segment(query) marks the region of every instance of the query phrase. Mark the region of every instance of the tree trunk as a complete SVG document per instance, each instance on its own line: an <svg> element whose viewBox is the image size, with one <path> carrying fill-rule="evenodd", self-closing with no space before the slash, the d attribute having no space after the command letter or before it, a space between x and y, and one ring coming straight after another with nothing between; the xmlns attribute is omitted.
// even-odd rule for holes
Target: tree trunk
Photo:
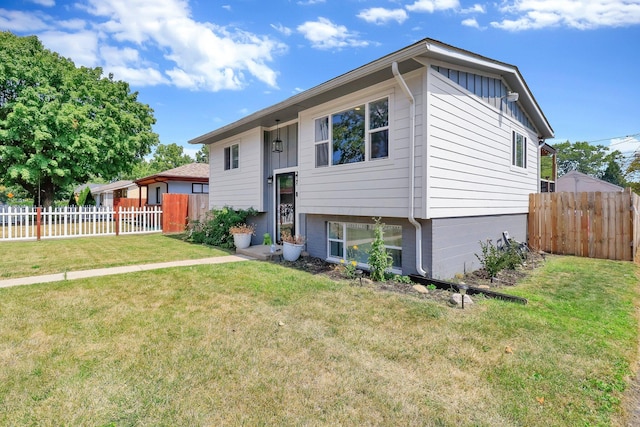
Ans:
<svg viewBox="0 0 640 427"><path fill-rule="evenodd" d="M55 187L53 183L49 178L43 178L40 184L39 189L39 196L37 188L35 192L34 203L36 206L40 206L46 208L53 206L55 199Z"/></svg>

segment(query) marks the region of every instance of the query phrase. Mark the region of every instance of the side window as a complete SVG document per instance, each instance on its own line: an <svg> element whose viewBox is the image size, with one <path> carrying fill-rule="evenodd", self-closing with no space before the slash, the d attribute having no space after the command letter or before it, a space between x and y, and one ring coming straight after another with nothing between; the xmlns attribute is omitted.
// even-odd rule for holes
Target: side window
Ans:
<svg viewBox="0 0 640 427"><path fill-rule="evenodd" d="M389 129L388 98L386 98L369 103L369 131L370 157L372 159L388 158Z"/></svg>
<svg viewBox="0 0 640 427"><path fill-rule="evenodd" d="M328 123L330 117L326 116L315 120L315 137L316 167L323 167L329 165L329 128Z"/></svg>
<svg viewBox="0 0 640 427"><path fill-rule="evenodd" d="M239 166L239 144L235 144L228 147L225 147L224 152L224 170L237 169Z"/></svg>
<svg viewBox="0 0 640 427"><path fill-rule="evenodd" d="M527 146L526 141L527 141L526 137L519 133L513 130L512 135L512 166L514 166L522 168L526 168L526 156Z"/></svg>

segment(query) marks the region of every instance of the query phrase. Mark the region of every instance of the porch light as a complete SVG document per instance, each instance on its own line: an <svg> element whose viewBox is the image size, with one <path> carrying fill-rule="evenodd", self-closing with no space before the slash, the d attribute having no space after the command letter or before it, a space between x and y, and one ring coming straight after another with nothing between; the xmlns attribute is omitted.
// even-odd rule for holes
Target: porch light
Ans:
<svg viewBox="0 0 640 427"><path fill-rule="evenodd" d="M283 149L283 142L280 138L279 125L279 119L276 119L276 127L277 125L276 132L276 138L272 143L272 152L282 153Z"/></svg>
<svg viewBox="0 0 640 427"><path fill-rule="evenodd" d="M519 93L517 92L508 91L506 96L505 96L501 98L505 98L507 102L517 102L519 98Z"/></svg>
<svg viewBox="0 0 640 427"><path fill-rule="evenodd" d="M273 182L273 176L268 176L267 179L267 184L272 184Z"/></svg>

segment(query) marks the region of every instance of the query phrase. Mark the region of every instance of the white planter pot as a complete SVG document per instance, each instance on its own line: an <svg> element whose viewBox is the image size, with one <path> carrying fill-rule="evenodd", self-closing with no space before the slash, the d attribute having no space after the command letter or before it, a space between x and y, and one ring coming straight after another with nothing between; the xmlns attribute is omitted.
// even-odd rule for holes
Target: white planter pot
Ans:
<svg viewBox="0 0 640 427"><path fill-rule="evenodd" d="M244 249L249 247L251 243L251 240L252 234L246 233L244 234L233 234L234 240L234 244L237 249Z"/></svg>
<svg viewBox="0 0 640 427"><path fill-rule="evenodd" d="M283 258L287 261L296 261L300 256L304 246L303 244L295 244L283 242L283 254L282 252Z"/></svg>

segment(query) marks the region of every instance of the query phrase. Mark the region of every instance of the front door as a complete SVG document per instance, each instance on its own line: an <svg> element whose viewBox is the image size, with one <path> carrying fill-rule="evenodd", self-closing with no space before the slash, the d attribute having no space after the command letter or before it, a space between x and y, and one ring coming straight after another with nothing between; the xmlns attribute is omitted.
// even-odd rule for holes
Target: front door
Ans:
<svg viewBox="0 0 640 427"><path fill-rule="evenodd" d="M281 241L282 232L287 232L294 236L296 232L295 227L295 172L290 172L276 175L276 241Z"/></svg>

